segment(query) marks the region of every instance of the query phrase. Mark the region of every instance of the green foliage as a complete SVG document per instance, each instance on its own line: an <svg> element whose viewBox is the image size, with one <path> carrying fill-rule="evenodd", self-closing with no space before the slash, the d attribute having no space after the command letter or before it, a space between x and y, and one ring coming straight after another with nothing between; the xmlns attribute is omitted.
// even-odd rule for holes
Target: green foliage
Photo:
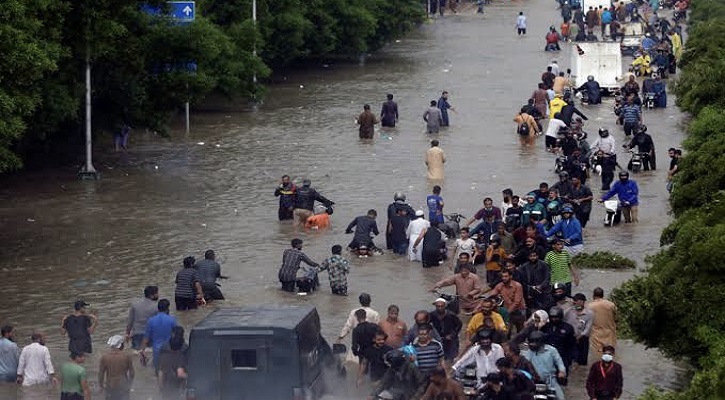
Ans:
<svg viewBox="0 0 725 400"><path fill-rule="evenodd" d="M572 264L579 268L588 269L632 269L636 268L636 263L632 260L615 253L604 251L599 251L592 253L578 253L572 260Z"/></svg>
<svg viewBox="0 0 725 400"><path fill-rule="evenodd" d="M635 339L650 347L658 347L669 356L684 359L699 368L688 387L682 392L661 392L651 388L640 398L651 400L725 399L725 308L725 229L725 114L725 37L722 33L725 28L725 3L713 0L698 0L692 3L689 36L676 91L680 106L695 115L689 126L689 136L684 144L687 153L681 160L671 201L676 220L661 233L661 244L666 247L649 259L651 266L646 276L638 276L613 292L613 298L623 319Z"/></svg>

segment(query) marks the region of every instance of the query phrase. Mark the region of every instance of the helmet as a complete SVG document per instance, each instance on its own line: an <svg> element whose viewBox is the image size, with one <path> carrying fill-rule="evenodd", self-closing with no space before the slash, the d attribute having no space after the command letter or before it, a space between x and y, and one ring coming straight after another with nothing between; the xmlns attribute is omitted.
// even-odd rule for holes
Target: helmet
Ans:
<svg viewBox="0 0 725 400"><path fill-rule="evenodd" d="M486 339L492 339L492 332L488 329L481 329L476 332L475 337L476 341L478 341Z"/></svg>
<svg viewBox="0 0 725 400"><path fill-rule="evenodd" d="M644 133L647 132L647 126L643 124L640 124L638 130L640 133Z"/></svg>
<svg viewBox="0 0 725 400"><path fill-rule="evenodd" d="M587 78L587 81L594 81L594 77L591 75L590 74Z"/></svg>
<svg viewBox="0 0 725 400"><path fill-rule="evenodd" d="M653 78L651 79L656 79L658 78L658 74L656 73L652 73L651 77Z"/></svg>
<svg viewBox="0 0 725 400"><path fill-rule="evenodd" d="M600 137L605 138L609 136L609 130L603 127L599 129L599 133Z"/></svg>
<svg viewBox="0 0 725 400"><path fill-rule="evenodd" d="M573 213L573 208L569 205L568 204L564 206L561 211L562 215L564 213Z"/></svg>
<svg viewBox="0 0 725 400"><path fill-rule="evenodd" d="M539 343L543 342L544 338L544 333L540 331L534 331L529 334L528 338L529 342L535 342Z"/></svg>
<svg viewBox="0 0 725 400"><path fill-rule="evenodd" d="M561 307L555 306L553 307L551 307L548 313L550 318L563 318L563 310Z"/></svg>
<svg viewBox="0 0 725 400"><path fill-rule="evenodd" d="M406 358L404 352L398 349L387 352L383 357L384 363L393 368L396 368L401 366L406 362Z"/></svg>
<svg viewBox="0 0 725 400"><path fill-rule="evenodd" d="M404 193L400 192L395 192L394 197L394 201L404 201L406 200L406 196Z"/></svg>
<svg viewBox="0 0 725 400"><path fill-rule="evenodd" d="M555 291L558 289L566 290L566 286L565 284L560 282L555 282L553 286L553 290Z"/></svg>
<svg viewBox="0 0 725 400"><path fill-rule="evenodd" d="M629 172L627 171L620 171L619 174L619 179L624 178L628 179L629 177Z"/></svg>
<svg viewBox="0 0 725 400"><path fill-rule="evenodd" d="M562 177L564 178L568 178L569 176L568 172L566 171L562 171L559 173L559 177L562 178Z"/></svg>
<svg viewBox="0 0 725 400"><path fill-rule="evenodd" d="M500 243L501 242L501 238L500 238L499 234L495 233L491 235L489 239L490 242L496 242Z"/></svg>
<svg viewBox="0 0 725 400"><path fill-rule="evenodd" d="M302 183L304 187L308 187L311 186L311 180L309 179L304 179L302 182Z"/></svg>

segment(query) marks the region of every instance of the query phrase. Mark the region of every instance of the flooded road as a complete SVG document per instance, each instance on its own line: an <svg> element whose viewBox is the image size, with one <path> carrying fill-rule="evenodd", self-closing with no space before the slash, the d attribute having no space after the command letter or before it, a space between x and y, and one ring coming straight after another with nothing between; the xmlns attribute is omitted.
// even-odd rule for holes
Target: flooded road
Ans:
<svg viewBox="0 0 725 400"><path fill-rule="evenodd" d="M433 297L425 290L449 271L439 268L424 270L418 265L390 255L353 261L348 298L331 297L324 274L321 291L306 298L280 292L276 278L282 252L296 234L291 225L277 222L277 199L272 196L280 176L288 173L297 181L308 177L320 192L337 203L331 230L298 234L305 242L305 252L318 262L329 255L330 245L350 242L343 230L351 219L374 207L382 217L395 191L404 191L414 208L423 208L428 190L423 159L431 138L424 133L423 110L446 89L457 112L451 114L451 127L437 136L448 158L443 194L447 211L472 216L486 195L500 202L501 190L510 186L518 195L530 192L542 181L555 182L554 157L545 152L542 137L533 148L521 148L511 119L532 92L553 55L564 69L569 65L569 45L558 55L543 52L543 37L549 25L560 22L553 2L517 3L490 6L485 17L470 15L447 16L436 20L370 58L364 66L333 64L325 68L288 75L286 83L273 86L258 112L195 114L189 137L180 130L166 140L139 132L132 133L129 162L122 166L113 155L95 164L103 175L99 182L80 182L68 171L31 173L9 179L0 194L3 286L6 301L0 303L0 319L16 325L20 345L25 345L32 330L45 330L56 366L65 361L67 340L60 338L59 322L78 296L89 302L100 320L94 339L95 352L87 363L94 382L97 360L109 335L122 333L129 302L141 296L144 285L159 284L162 297L173 298L173 277L187 254L201 258L205 249L214 248L229 280L222 282L227 306L266 303L311 303L319 309L327 339L333 339L363 290L373 296L373 308L383 312L389 304L398 304L409 323L415 310L429 308ZM678 145L683 137L679 114L670 95L669 109L645 111L644 119L655 142L660 170L634 176L641 189L640 224L606 229L600 225L603 209L595 206L585 237L586 250L612 250L639 261L658 250L660 230L669 222L666 187L667 148ZM626 372L624 398L630 399L652 384L670 388L677 381L679 370L655 351L621 340L616 353ZM376 112L388 93L393 93L400 109L400 126L370 143L360 143L354 119L368 102ZM592 288L602 286L606 293L631 276L632 272L584 271L580 291L591 297ZM580 108L590 118L584 129L594 135L600 126L608 126L620 145L624 135L615 125L609 98L601 106ZM157 398L150 371L138 372L134 399ZM529 16L529 36L517 38L513 22L522 8ZM584 398L582 372L572 378L569 398ZM208 309L175 316L188 326L204 316ZM0 386L0 399L16 398L15 387Z"/></svg>

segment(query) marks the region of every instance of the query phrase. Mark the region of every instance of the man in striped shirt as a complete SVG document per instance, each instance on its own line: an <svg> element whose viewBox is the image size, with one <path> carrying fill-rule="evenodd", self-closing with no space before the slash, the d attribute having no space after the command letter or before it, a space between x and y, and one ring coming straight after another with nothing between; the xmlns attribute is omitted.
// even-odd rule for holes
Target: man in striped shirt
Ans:
<svg viewBox="0 0 725 400"><path fill-rule="evenodd" d="M442 344L431 337L431 332L429 327L419 327L418 332L418 336L413 344L417 353L418 368L421 374L427 377L438 367L445 367L443 360L444 353Z"/></svg>
<svg viewBox="0 0 725 400"><path fill-rule="evenodd" d="M569 253L563 250L564 246L564 242L558 238L552 246L552 250L547 253L545 257L545 262L550 266L551 272L551 283L563 283L566 287L565 291L567 296L571 297L571 288L572 278L577 287L579 284L579 275L574 269L571 263L571 257Z"/></svg>
<svg viewBox="0 0 725 400"><path fill-rule="evenodd" d="M302 252L302 247L303 241L297 237L291 240L291 248L284 250L282 264L278 273L278 278L282 285L282 290L294 293L297 273L300 268L301 261L313 267L319 268L319 264L311 260L306 254Z"/></svg>
<svg viewBox="0 0 725 400"><path fill-rule="evenodd" d="M634 94L627 97L626 103L621 109L623 120L623 127L625 135L628 137L634 133L636 129L642 122L642 117L641 106L634 103Z"/></svg>

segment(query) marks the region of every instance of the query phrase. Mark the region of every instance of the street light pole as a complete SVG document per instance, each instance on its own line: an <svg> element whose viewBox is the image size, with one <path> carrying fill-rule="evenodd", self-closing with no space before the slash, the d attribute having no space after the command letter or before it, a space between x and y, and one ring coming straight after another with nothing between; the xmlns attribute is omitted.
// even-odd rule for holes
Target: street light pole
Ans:
<svg viewBox="0 0 725 400"><path fill-rule="evenodd" d="M86 159L85 165L80 170L79 174L82 179L98 179L99 176L92 163L92 122L91 117L92 113L91 92L91 73L90 50L90 45L88 42L86 46L85 69L85 104L86 118L85 125Z"/></svg>
<svg viewBox="0 0 725 400"><path fill-rule="evenodd" d="M252 16L254 31L253 53L253 58L256 59L256 33L257 35L256 27L257 13L256 0L252 0ZM257 81L256 68L253 74L253 82L256 86Z"/></svg>

